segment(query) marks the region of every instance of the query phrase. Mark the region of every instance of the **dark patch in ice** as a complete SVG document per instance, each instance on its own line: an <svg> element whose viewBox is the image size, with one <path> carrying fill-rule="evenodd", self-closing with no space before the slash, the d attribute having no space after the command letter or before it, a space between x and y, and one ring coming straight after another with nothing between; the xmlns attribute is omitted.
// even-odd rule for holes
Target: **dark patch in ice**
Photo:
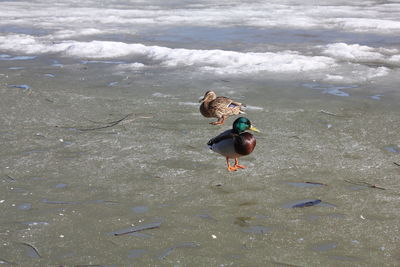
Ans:
<svg viewBox="0 0 400 267"><path fill-rule="evenodd" d="M20 204L18 207L18 209L23 210L30 210L32 208L32 204L30 203L23 203L24 204Z"/></svg>
<svg viewBox="0 0 400 267"><path fill-rule="evenodd" d="M147 251L143 249L137 249L133 250L130 250L128 256L128 258L138 258L145 254L146 252L147 254Z"/></svg>
<svg viewBox="0 0 400 267"><path fill-rule="evenodd" d="M92 203L97 204L117 204L119 203L115 201L105 200L91 200L82 202L80 203L84 204L94 204Z"/></svg>
<svg viewBox="0 0 400 267"><path fill-rule="evenodd" d="M381 97L385 95L381 95L380 94L376 95L370 96L371 99L376 100L381 100Z"/></svg>
<svg viewBox="0 0 400 267"><path fill-rule="evenodd" d="M241 207L244 206L252 206L257 204L257 202L253 201L247 201L239 203L239 207L240 205Z"/></svg>
<svg viewBox="0 0 400 267"><path fill-rule="evenodd" d="M82 202L72 201L51 201L47 199L42 199L42 202L48 204L69 204L71 205L82 204Z"/></svg>
<svg viewBox="0 0 400 267"><path fill-rule="evenodd" d="M215 190L219 193L225 194L229 194L233 193L232 191L227 189L223 184L215 184L217 185L210 187Z"/></svg>
<svg viewBox="0 0 400 267"><path fill-rule="evenodd" d="M308 207L312 206L317 205L322 202L321 200L317 199L315 200L307 201L299 203L296 204L291 207L294 208L299 208Z"/></svg>
<svg viewBox="0 0 400 267"><path fill-rule="evenodd" d="M247 233L258 234L264 234L268 232L272 231L272 227L258 226L252 226L244 228L243 227L242 231Z"/></svg>
<svg viewBox="0 0 400 267"><path fill-rule="evenodd" d="M322 91L322 93L329 94L337 96L346 97L350 96L351 95L347 93L342 91L342 90L356 88L359 86L355 85L341 86L330 84L329 84L309 83L304 83L303 86L309 88Z"/></svg>
<svg viewBox="0 0 400 267"><path fill-rule="evenodd" d="M333 249L337 247L337 243L335 242L324 242L326 243L319 244L313 247L312 249L316 251L322 252L327 251Z"/></svg>
<svg viewBox="0 0 400 267"><path fill-rule="evenodd" d="M146 206L135 206L137 207L133 207L132 210L136 213L144 213L148 211L148 207Z"/></svg>
<svg viewBox="0 0 400 267"><path fill-rule="evenodd" d="M36 58L38 56L13 56L5 54L0 54L0 60L5 61L14 61L27 60L31 60Z"/></svg>
<svg viewBox="0 0 400 267"><path fill-rule="evenodd" d="M62 183L58 183L60 184L55 185L55 188L63 188L67 187L67 184Z"/></svg>
<svg viewBox="0 0 400 267"><path fill-rule="evenodd" d="M14 88L23 89L21 90L26 91L30 89L31 87L29 85L23 84L19 84L21 85L11 85L7 86L10 88Z"/></svg>
<svg viewBox="0 0 400 267"><path fill-rule="evenodd" d="M325 93L330 94L332 95L346 97L350 96L351 95L345 92L341 91L342 89L335 88L333 89L327 89L322 92ZM345 89L347 88L342 88Z"/></svg>
<svg viewBox="0 0 400 267"><path fill-rule="evenodd" d="M6 178L10 181L15 182L16 180L16 179L9 175L5 175Z"/></svg>
<svg viewBox="0 0 400 267"><path fill-rule="evenodd" d="M170 248L166 249L166 251L162 253L159 257L159 259L163 259L167 257L172 251L178 248L195 248L200 247L200 244L199 244L195 242L184 242L179 244L178 244Z"/></svg>
<svg viewBox="0 0 400 267"><path fill-rule="evenodd" d="M391 145L384 147L385 150L389 152L396 153L400 153L400 148L396 145Z"/></svg>
<svg viewBox="0 0 400 267"><path fill-rule="evenodd" d="M323 202L318 199L302 199L304 200L292 201L281 206L284 208L293 208L308 207L307 205L313 206L332 207L337 207L334 205L329 203ZM313 203L315 204L312 204Z"/></svg>
<svg viewBox="0 0 400 267"><path fill-rule="evenodd" d="M112 232L111 234L112 234L115 236L119 236L128 234L145 230L153 229L158 228L161 226L161 222L152 222L154 223L150 223L136 226L120 230Z"/></svg>
<svg viewBox="0 0 400 267"><path fill-rule="evenodd" d="M326 184L310 182L285 182L288 184L293 186L302 188L317 187L326 186Z"/></svg>

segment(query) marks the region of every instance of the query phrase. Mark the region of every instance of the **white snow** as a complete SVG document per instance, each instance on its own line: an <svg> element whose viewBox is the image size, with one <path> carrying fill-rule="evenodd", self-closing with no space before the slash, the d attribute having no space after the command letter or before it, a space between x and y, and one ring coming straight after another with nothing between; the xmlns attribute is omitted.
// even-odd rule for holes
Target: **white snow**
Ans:
<svg viewBox="0 0 400 267"><path fill-rule="evenodd" d="M217 1L205 0L181 1L183 2L154 0L142 1L101 1L89 0L85 1L69 0L52 1L48 0L2 1L0 13L0 54L37 55L50 54L81 59L101 60L118 58L121 62L117 67L134 70L145 69L150 66L169 69L178 68L186 68L209 73L226 75L276 73L306 75L328 81L345 82L362 82L396 73L400 63L400 53L395 40L390 47L386 44L371 46L344 42L303 45L298 49L294 47L270 50L268 44L263 47L251 47L237 51L226 49L213 43L203 49L188 49L182 44L182 48L163 45L156 42L134 41L151 29L169 29L182 26L191 27L234 28L238 26L260 29L294 30L311 31L317 30L347 33L364 33L376 35L383 39L396 38L400 33L400 1L385 2L376 0L360 1L326 0L316 1L282 0L261 1L223 0ZM118 35L121 39L109 38ZM6 60L17 57L9 56Z"/></svg>

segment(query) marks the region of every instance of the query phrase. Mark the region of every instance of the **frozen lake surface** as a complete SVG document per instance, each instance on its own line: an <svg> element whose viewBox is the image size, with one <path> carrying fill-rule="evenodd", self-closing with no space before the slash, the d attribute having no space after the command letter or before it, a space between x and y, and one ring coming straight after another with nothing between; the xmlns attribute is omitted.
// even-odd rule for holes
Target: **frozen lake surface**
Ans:
<svg viewBox="0 0 400 267"><path fill-rule="evenodd" d="M38 1L2 1L0 12L0 164L0 205L2 212L0 223L0 264L26 266L206 266L395 266L400 264L399 238L400 112L399 70L400 62L400 1L319 1L317 5L294 1L164 1ZM262 133L256 134L257 146L252 154L239 160L249 168L231 173L226 170L225 159L207 148L206 141L232 126L233 118L229 118L223 126L213 126L199 114L199 99L209 89L247 104L246 115Z"/></svg>

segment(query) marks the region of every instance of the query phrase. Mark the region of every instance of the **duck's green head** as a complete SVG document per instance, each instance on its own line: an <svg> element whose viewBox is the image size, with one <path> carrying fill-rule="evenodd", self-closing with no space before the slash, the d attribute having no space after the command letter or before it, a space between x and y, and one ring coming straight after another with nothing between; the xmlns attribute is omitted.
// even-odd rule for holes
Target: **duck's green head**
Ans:
<svg viewBox="0 0 400 267"><path fill-rule="evenodd" d="M240 117L236 119L233 124L233 130L234 132L239 134L247 130L255 131L256 132L261 132L251 124L250 120L244 117Z"/></svg>

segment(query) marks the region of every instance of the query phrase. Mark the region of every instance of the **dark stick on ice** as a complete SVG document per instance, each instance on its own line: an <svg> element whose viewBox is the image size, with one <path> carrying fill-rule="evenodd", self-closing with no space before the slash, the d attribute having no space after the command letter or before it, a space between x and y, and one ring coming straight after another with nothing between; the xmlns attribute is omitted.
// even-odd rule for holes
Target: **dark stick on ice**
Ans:
<svg viewBox="0 0 400 267"><path fill-rule="evenodd" d="M306 181L305 183L309 184L318 185L324 186L328 186L328 185L323 183L315 182Z"/></svg>
<svg viewBox="0 0 400 267"><path fill-rule="evenodd" d="M133 114L134 113L129 113L131 114L126 115L120 119L112 122L109 122L108 125L101 126L92 128L77 128L77 130L82 131L89 131L103 129L112 127L117 125L127 118Z"/></svg>
<svg viewBox="0 0 400 267"><path fill-rule="evenodd" d="M156 223L151 223L143 225L135 226L128 229L121 230L119 231L113 232L114 236L119 236L123 235L137 232L145 230L159 228L161 224L160 222L154 222Z"/></svg>
<svg viewBox="0 0 400 267"><path fill-rule="evenodd" d="M382 190L387 190L384 188L374 184L370 184L365 182L362 183L366 184L369 188L374 188Z"/></svg>
<svg viewBox="0 0 400 267"><path fill-rule="evenodd" d="M394 162L393 163L393 164L400 167L400 163Z"/></svg>
<svg viewBox="0 0 400 267"><path fill-rule="evenodd" d="M105 123L93 121L89 120L90 122L99 124L102 123L103 125L101 126L90 128L70 127L62 126L54 126L58 128L74 129L78 131L91 131L109 128L117 125L124 121L129 117L133 115L133 113L131 113L126 115L120 119L114 121L108 122L103 122ZM137 118L144 118L142 119L148 118L152 118L148 116L140 116L132 119L133 120L135 120Z"/></svg>
<svg viewBox="0 0 400 267"><path fill-rule="evenodd" d="M339 117L341 116L334 113L328 111L322 110L320 110L321 113L333 116L337 116Z"/></svg>
<svg viewBox="0 0 400 267"><path fill-rule="evenodd" d="M362 186L365 186L369 188L373 188L382 190L386 190L386 188L381 187L375 184L373 184L366 182L362 181L358 182L358 183L347 180L344 181L351 184Z"/></svg>
<svg viewBox="0 0 400 267"><path fill-rule="evenodd" d="M6 177L7 178L12 181L16 181L16 179L15 179L9 175L5 175Z"/></svg>
<svg viewBox="0 0 400 267"><path fill-rule="evenodd" d="M321 203L321 200L317 199L315 200L304 202L297 204L293 205L292 208L300 208L313 206L318 204Z"/></svg>
<svg viewBox="0 0 400 267"><path fill-rule="evenodd" d="M20 243L25 246L29 249L28 255L29 253L29 256L36 258L40 258L41 257L37 249L32 245L28 243L22 242L24 243Z"/></svg>

